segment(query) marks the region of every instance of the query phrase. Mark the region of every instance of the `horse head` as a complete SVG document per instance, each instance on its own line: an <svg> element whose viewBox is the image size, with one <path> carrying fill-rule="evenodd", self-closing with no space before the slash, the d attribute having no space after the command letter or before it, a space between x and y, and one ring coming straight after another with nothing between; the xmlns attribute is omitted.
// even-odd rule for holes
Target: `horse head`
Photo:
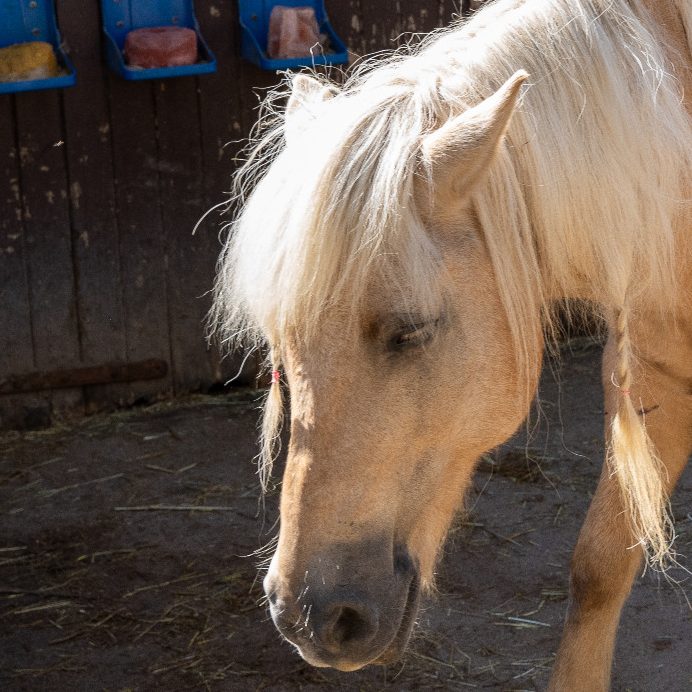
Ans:
<svg viewBox="0 0 692 692"><path fill-rule="evenodd" d="M490 259L470 200L502 140L525 75L519 72L489 98L440 125L420 140L410 205L418 222L394 235L380 252L388 257L384 268L375 256L362 279L356 310L348 289L320 311L318 328L308 329L299 318L284 331L266 335L275 361L281 362L282 376L290 391L290 441L282 487L280 539L264 582L274 624L311 664L348 670L396 659L405 647L415 619L421 588L432 583L437 553L468 484L476 458L511 435L525 416L536 379L527 387L519 374L511 332ZM332 96L310 79L301 77L287 107L288 148L310 136L312 117L301 110ZM414 270L396 242L407 242L435 259ZM271 204L260 196L249 203ZM379 171L367 171L376 182Z"/></svg>

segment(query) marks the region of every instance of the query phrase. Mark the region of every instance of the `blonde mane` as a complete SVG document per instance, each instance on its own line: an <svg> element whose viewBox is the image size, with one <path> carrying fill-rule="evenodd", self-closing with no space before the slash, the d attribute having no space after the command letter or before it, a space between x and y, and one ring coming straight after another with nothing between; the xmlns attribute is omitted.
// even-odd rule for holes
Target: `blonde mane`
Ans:
<svg viewBox="0 0 692 692"><path fill-rule="evenodd" d="M350 305L356 315L373 270L406 276L409 282L401 288L408 303L424 306L436 298L429 293L440 261L412 200L422 138L449 119L492 94L518 68L531 76L501 149L492 164L486 181L473 193L472 204L481 223L520 361L526 368L556 298L586 299L617 320L622 346L618 379L631 377L628 316L645 302L665 312L673 302L675 286L676 219L690 210L684 193L692 166L692 121L683 107L681 89L643 0L498 0L464 23L430 36L417 47L363 63L332 98L309 104L307 122L284 143L290 123L274 105L289 92L286 84L265 104L265 117L235 183L236 201L242 202L219 265L212 321L226 342L278 345L286 330L297 325L306 334L318 328L322 311L331 304ZM666 551L665 520L651 520L657 508L644 509L645 518L634 521L637 533L659 559ZM266 414L265 439L275 437L280 401ZM641 505L661 489L629 493Z"/></svg>

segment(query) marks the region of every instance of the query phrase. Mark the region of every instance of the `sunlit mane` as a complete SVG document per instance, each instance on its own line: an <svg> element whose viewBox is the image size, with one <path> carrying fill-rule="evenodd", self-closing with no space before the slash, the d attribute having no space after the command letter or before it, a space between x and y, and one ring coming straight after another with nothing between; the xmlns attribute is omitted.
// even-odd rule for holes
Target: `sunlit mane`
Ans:
<svg viewBox="0 0 692 692"><path fill-rule="evenodd" d="M436 265L435 251L419 220L411 198L421 138L429 131L493 92L518 67L530 72L530 84L487 182L474 195L474 204L484 228L516 338L532 330L537 308L555 297L574 296L588 276L593 295L579 295L617 306L646 292L665 305L672 291L671 258L675 249L671 223L683 200L660 192L678 188L692 158L692 130L671 68L639 16L647 16L639 2L533 0L525 4L500 2L477 14L469 23L432 36L408 55L400 53L362 65L332 100L313 104L314 118L287 148L284 144L284 120L270 106L290 88L288 84L265 105L275 117L269 128L260 129L251 156L235 182L238 194L257 182L236 219L220 265L213 319L226 338L249 342L278 336L298 320L304 329L319 323L321 310L336 298L351 300L357 306L373 263L383 270L391 258L408 271L410 300L424 304L430 299L428 278Z"/></svg>
<svg viewBox="0 0 692 692"><path fill-rule="evenodd" d="M420 46L363 64L331 98L308 105L312 115L283 142L290 124L273 105L290 92L288 83L266 104L265 119L234 188L242 203L220 263L212 319L225 340L235 343L279 342L286 330L298 324L306 334L319 325L321 312L335 302L356 314L372 271L408 277L401 289L404 302L424 306L431 301L439 259L413 203L414 181L423 179L419 162L420 143L426 134L496 91L512 73L521 68L531 75L508 133L485 181L473 192L472 205L481 224L519 356L531 352L555 298L582 298L602 306L610 314L635 310L642 295L665 311L673 293L676 217L689 212L684 190L692 165L692 124L684 109L678 81L653 32L653 24L641 0L532 0L495 2L468 21L427 38Z"/></svg>

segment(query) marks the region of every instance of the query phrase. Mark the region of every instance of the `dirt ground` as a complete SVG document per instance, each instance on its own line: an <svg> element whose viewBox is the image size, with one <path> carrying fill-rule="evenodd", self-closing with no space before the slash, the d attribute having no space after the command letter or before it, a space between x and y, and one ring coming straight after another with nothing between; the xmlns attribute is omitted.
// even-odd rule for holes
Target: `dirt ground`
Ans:
<svg viewBox="0 0 692 692"><path fill-rule="evenodd" d="M560 633L565 607L569 556L601 466L602 450L598 347L579 341L564 356L557 381L548 367L541 386L542 414L528 443L525 433L481 462L466 516L455 524L439 569L437 595L425 602L410 650L401 664L348 674L309 668L278 635L262 606L256 559L248 556L272 536L277 495L272 493L262 511L252 460L258 412L256 391L206 397L108 416L49 431L6 435L0 441L0 688L4 690L456 690L461 689L544 690ZM682 582L677 586L648 572L639 582L627 607L619 633L613 690L681 692L692 688L692 613L686 600L692 589L681 570L669 574ZM688 469L673 500L680 554L690 555L692 545L692 469Z"/></svg>

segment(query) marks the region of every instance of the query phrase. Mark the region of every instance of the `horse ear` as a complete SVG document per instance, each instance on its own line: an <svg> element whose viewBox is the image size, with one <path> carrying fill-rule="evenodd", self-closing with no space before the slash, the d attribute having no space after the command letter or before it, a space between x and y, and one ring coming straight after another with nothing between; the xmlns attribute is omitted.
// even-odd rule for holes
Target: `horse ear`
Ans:
<svg viewBox="0 0 692 692"><path fill-rule="evenodd" d="M520 70L507 80L499 90L476 106L451 119L441 127L425 137L422 144L421 159L430 174L435 187L458 195L472 187L479 179L491 161L506 131L515 108L521 85L529 77L525 71Z"/></svg>
<svg viewBox="0 0 692 692"><path fill-rule="evenodd" d="M284 125L286 140L289 141L300 132L304 130L315 117L314 106L332 98L336 93L336 89L331 86L326 86L311 76L304 74L298 74L293 78L291 95L288 100L285 112L285 125Z"/></svg>

